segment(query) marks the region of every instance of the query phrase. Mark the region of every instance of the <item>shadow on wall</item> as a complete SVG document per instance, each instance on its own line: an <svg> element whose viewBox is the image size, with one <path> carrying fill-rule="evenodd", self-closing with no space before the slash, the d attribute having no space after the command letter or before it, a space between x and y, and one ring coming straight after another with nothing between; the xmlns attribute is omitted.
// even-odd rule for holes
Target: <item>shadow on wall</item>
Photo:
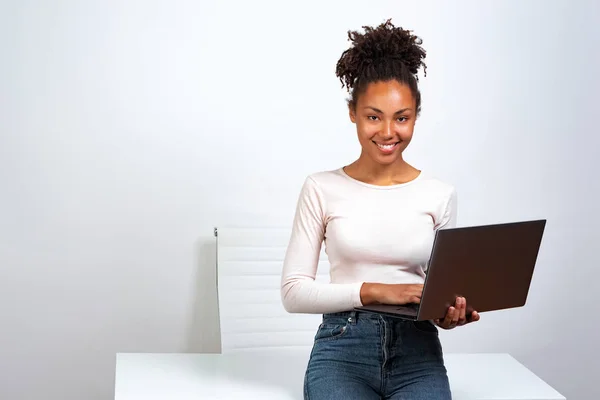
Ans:
<svg viewBox="0 0 600 400"><path fill-rule="evenodd" d="M217 292L216 253L216 238L212 237L204 237L197 241L195 247L196 273L193 282L194 287L192 292L194 293L190 327L188 331L187 349L184 351L194 353L219 353L221 348L220 335Z"/></svg>

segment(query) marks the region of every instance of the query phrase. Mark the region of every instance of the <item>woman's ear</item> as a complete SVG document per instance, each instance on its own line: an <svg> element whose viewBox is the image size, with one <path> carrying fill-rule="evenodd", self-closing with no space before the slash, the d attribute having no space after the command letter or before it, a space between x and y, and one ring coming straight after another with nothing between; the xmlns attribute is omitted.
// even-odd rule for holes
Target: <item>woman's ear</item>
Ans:
<svg viewBox="0 0 600 400"><path fill-rule="evenodd" d="M350 103L348 106L349 112L349 116L352 123L356 123L356 118L355 107L353 107Z"/></svg>

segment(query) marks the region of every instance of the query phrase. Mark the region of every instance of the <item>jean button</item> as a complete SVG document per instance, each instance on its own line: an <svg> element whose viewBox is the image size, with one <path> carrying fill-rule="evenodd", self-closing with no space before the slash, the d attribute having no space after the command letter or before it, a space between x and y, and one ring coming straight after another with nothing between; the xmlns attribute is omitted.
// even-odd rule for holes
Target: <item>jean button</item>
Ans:
<svg viewBox="0 0 600 400"><path fill-rule="evenodd" d="M353 319L352 317L349 317L348 320L349 323L352 323Z"/></svg>

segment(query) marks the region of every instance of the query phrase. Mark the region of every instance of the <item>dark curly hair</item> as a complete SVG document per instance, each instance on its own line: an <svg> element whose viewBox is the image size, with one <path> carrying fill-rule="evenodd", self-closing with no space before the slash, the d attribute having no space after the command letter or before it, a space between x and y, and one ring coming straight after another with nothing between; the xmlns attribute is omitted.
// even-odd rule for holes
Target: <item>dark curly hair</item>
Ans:
<svg viewBox="0 0 600 400"><path fill-rule="evenodd" d="M422 61L426 56L426 52L421 46L422 40L409 31L393 25L389 19L375 28L363 26L364 32L348 31L348 40L353 43L352 47L344 51L337 63L336 70L336 75L352 95L347 104L354 108L358 98L372 82L395 80L409 86L416 101L417 115L421 110L421 96L418 87L418 71L422 65L426 77L426 64Z"/></svg>

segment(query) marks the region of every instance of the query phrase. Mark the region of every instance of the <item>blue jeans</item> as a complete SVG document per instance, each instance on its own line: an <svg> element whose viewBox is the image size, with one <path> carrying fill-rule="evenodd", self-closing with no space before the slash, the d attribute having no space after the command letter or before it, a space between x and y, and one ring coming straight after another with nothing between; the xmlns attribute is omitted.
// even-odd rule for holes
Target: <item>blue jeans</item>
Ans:
<svg viewBox="0 0 600 400"><path fill-rule="evenodd" d="M433 323L427 321L416 322L375 314L351 311L323 315L323 321L317 331L304 380L304 399L309 400L354 399L368 400L372 399L451 400L451 394L437 328Z"/></svg>

